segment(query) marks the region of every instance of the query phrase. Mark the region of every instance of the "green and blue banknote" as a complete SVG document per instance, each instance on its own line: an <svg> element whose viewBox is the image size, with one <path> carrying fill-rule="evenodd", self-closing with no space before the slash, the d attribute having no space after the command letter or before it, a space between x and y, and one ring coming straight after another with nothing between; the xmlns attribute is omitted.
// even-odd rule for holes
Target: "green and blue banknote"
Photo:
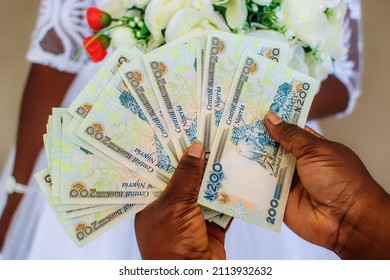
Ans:
<svg viewBox="0 0 390 280"><path fill-rule="evenodd" d="M37 173L35 177L59 221L77 247L82 247L130 216L134 215L159 197L173 175L181 157L192 142L199 140L205 144L207 163L198 198L205 219L225 228L233 217L279 232L295 166L295 158L272 139L264 125L264 117L270 109L288 122L304 126L313 98L319 87L319 81L286 67L289 48L287 44L245 36L215 31L210 31L206 38L199 38L190 34L144 55L137 49L118 48L96 74L68 108L54 108L48 120L44 143L48 164L47 168Z"/></svg>

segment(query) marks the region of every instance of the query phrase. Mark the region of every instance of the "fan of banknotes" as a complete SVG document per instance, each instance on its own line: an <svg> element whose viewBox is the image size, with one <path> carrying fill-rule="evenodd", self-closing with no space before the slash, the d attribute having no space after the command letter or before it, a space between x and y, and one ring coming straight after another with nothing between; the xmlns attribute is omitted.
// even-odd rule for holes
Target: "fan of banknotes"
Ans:
<svg viewBox="0 0 390 280"><path fill-rule="evenodd" d="M206 39L198 39L190 34L144 55L138 49L118 48L68 108L53 108L53 112L48 121L44 142L49 166L35 175L55 214L75 244L81 247L130 216L135 214L157 198L166 186L186 148L197 139L205 144L208 160L199 195L198 202L201 206L205 218L225 228L232 216L276 231L280 230L287 198L295 166L295 158L272 139L265 128L263 120L267 111L271 109L285 120L300 126L304 125L313 98L319 87L319 82L287 67L288 45L263 39L214 31L210 31Z"/></svg>

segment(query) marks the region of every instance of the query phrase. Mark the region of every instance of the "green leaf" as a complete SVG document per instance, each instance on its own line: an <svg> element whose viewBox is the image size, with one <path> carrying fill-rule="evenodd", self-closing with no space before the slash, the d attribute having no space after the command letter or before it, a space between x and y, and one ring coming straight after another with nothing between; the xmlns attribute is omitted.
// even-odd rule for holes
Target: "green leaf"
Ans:
<svg viewBox="0 0 390 280"><path fill-rule="evenodd" d="M145 24L140 28L140 31L141 37L145 37L150 35L150 34L149 30Z"/></svg>

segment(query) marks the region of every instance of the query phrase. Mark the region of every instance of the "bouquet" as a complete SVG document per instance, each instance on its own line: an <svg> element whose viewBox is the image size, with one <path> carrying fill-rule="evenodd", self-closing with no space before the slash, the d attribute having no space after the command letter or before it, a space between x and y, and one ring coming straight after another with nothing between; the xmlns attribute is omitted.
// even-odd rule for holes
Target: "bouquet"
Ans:
<svg viewBox="0 0 390 280"><path fill-rule="evenodd" d="M110 45L115 48L122 46L132 47L136 46L141 50L147 52L190 32L199 37L204 36L206 30L212 29L258 37L275 41L288 42L290 46L289 57L289 66L297 70L320 80L326 79L333 71L333 62L342 58L347 51L343 44L344 29L343 28L347 7L341 0L110 0L104 11L93 7L87 9L87 19L90 27L98 33L85 39L84 47L93 61L101 61L106 55L106 50Z"/></svg>

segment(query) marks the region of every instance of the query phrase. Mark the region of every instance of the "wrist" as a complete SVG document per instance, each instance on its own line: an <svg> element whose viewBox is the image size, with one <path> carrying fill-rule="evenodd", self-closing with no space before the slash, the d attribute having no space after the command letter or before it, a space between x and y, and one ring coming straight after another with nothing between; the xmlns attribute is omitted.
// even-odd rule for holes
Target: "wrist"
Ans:
<svg viewBox="0 0 390 280"><path fill-rule="evenodd" d="M338 232L334 251L343 259L390 259L390 242L388 242L388 237L390 230L390 216L387 214L390 213L390 195L381 187L376 182L372 181L365 185L357 195L352 206L348 210L341 220Z"/></svg>

